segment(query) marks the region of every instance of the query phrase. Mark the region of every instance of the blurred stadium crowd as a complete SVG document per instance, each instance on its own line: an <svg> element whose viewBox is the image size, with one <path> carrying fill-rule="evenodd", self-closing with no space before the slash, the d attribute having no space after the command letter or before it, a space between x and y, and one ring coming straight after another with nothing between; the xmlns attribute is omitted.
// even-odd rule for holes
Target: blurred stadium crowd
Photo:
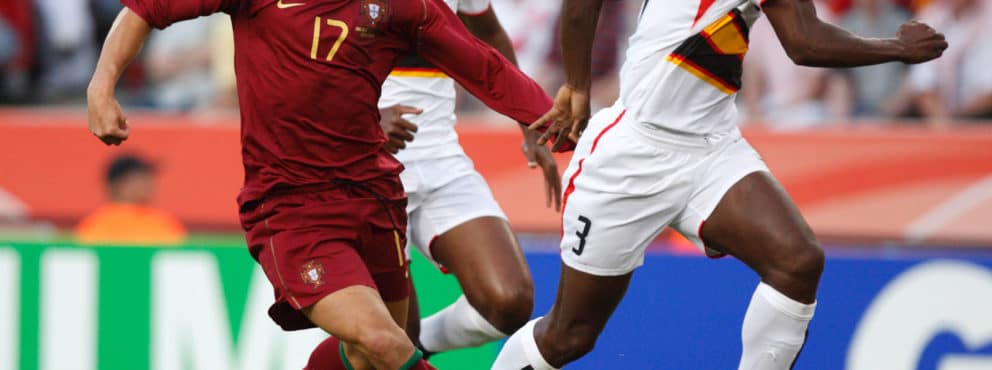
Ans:
<svg viewBox="0 0 992 370"><path fill-rule="evenodd" d="M941 60L908 68L897 63L842 71L795 67L777 42L769 24L761 20L751 32L752 48L746 60L745 85L740 101L746 122L765 124L779 129L831 125L886 124L890 122L915 122L935 126L992 118L992 75L986 67L992 64L992 45L983 31L992 21L992 0L817 0L820 15L865 36L890 36L904 20L922 19L946 34L951 46ZM118 0L5 0L0 3L0 105L83 105L85 88L98 55L99 46L121 6ZM156 32L147 43L140 63L131 67L122 82L122 102L132 107L173 111L230 110L237 107L232 61L233 51L229 21L224 14L173 25L168 32ZM514 43L522 69L550 90L560 83L562 74L556 31L559 2L539 0L493 0L494 7ZM636 19L641 1L606 0L594 52L595 104L606 107L616 99L616 70L622 62L623 44ZM482 106L467 99L460 105L462 112L483 112Z"/></svg>

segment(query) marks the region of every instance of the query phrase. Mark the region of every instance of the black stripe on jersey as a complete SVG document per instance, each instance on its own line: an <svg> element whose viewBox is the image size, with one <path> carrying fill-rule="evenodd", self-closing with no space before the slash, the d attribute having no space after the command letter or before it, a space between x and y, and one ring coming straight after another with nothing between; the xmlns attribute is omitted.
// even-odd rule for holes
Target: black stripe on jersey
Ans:
<svg viewBox="0 0 992 370"><path fill-rule="evenodd" d="M689 61L697 66L713 78L718 79L721 83L738 91L741 87L743 55L722 53L714 48L710 41L704 33L702 32L690 37L671 53ZM741 16L741 12L735 9L732 13L732 22L728 26L736 27L743 39L748 41L748 26Z"/></svg>
<svg viewBox="0 0 992 370"><path fill-rule="evenodd" d="M437 69L434 65L423 58L417 54L411 54L407 55L401 56L397 62L396 67L403 68L422 68Z"/></svg>

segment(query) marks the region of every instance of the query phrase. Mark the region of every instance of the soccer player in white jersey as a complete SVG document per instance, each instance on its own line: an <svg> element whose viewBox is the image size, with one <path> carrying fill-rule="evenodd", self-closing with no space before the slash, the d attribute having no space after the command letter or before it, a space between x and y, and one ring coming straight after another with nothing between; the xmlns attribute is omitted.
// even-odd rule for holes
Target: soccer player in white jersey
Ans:
<svg viewBox="0 0 992 370"><path fill-rule="evenodd" d="M455 90L453 80L418 56L403 57L384 83L380 100L381 124L390 140L386 146L406 167L400 176L408 196L408 241L425 256L456 276L464 292L453 304L422 321L409 319L407 332L426 354L479 345L504 337L520 328L530 318L533 304L533 287L529 271L517 240L489 188L459 144L455 129ZM512 44L487 0L445 0L475 36L492 46L515 63ZM542 168L546 183L546 197L549 207L553 200L557 209L560 198L561 179L555 162L546 146L536 144L538 135L524 129L523 151L530 166ZM416 299L411 299L410 317L420 317Z"/></svg>
<svg viewBox="0 0 992 370"><path fill-rule="evenodd" d="M740 369L789 369L800 351L816 304L816 292L825 257L810 229L787 194L769 172L758 153L742 137L735 125L734 95L741 86L741 64L748 47L748 28L763 10L787 53L797 64L827 67L851 67L889 62L920 63L939 57L947 45L942 35L923 23L909 22L901 26L895 38L864 39L818 19L811 0L646 0L620 72L621 97L613 107L598 112L585 126L589 113L590 49L602 0L564 0L561 34L567 81L557 94L554 107L538 123L554 119L557 123L540 140L577 141L576 151L564 175L562 269L557 299L548 314L529 323L509 338L492 368L502 370L558 368L588 353L625 292L634 269L642 264L645 248L665 226L671 226L711 256L730 254L751 267L761 278L743 320Z"/></svg>

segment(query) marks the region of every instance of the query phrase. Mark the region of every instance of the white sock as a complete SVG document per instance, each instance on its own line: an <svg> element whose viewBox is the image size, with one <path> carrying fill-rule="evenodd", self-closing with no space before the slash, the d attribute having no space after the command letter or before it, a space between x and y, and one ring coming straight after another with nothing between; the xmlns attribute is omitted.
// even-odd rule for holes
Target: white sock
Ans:
<svg viewBox="0 0 992 370"><path fill-rule="evenodd" d="M756 288L745 316L742 329L742 338L743 350L738 370L785 370L791 367L805 341L808 325L814 314L816 303L804 304L787 297L762 281Z"/></svg>
<svg viewBox="0 0 992 370"><path fill-rule="evenodd" d="M491 369L492 370L521 370L525 369L542 370L558 370L548 363L540 353L534 335L534 330L536 322L540 319L540 317L530 321L510 337L506 342L497 357Z"/></svg>
<svg viewBox="0 0 992 370"><path fill-rule="evenodd" d="M451 305L421 321L420 342L425 349L431 352L441 352L460 348L475 347L507 336L489 322L473 307L469 303L463 294Z"/></svg>

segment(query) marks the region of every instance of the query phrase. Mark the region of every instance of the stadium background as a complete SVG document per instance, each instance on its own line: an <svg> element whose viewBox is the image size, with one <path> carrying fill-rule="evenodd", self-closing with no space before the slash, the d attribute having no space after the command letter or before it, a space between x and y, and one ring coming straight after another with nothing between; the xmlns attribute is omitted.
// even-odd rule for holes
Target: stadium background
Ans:
<svg viewBox="0 0 992 370"><path fill-rule="evenodd" d="M321 333L310 331L284 335L264 315L271 292L243 247L234 200L241 182L236 104L232 96L223 17L209 18L156 35L122 82L122 96L134 131L124 147L105 148L86 131L84 90L101 37L119 6L112 0L3 0L0 11L0 370L298 369ZM852 0L821 2L821 14L851 27L893 24L912 16L938 21L951 8L952 45L966 45L948 52L943 63L906 69L896 65L854 73L793 68L761 25L755 27L748 76L741 101L744 132L794 198L826 248L828 260L809 341L796 368L812 370L992 369L992 126L992 73L979 67L992 64L992 47L978 26L992 22L990 0L943 0L923 1ZM739 325L756 277L736 260L707 260L674 235L664 234L652 247L627 296L593 353L569 369L733 369L739 350ZM557 214L544 208L539 173L525 167L514 126L461 95L459 132L463 146L488 181L521 238L536 282L536 314L548 310L557 282ZM104 174L108 161L122 153L146 156L156 167L157 193L150 206L176 215L190 232L180 246L113 246L80 244L72 229L85 216L106 202ZM561 80L554 35L557 1L493 0L518 52L522 68L550 90ZM615 98L615 71L639 1L607 1L596 49L596 102L601 106ZM413 266L425 315L441 308L458 295L457 283L416 257ZM435 357L441 369L486 369L499 343ZM569 156L557 157L563 169Z"/></svg>

